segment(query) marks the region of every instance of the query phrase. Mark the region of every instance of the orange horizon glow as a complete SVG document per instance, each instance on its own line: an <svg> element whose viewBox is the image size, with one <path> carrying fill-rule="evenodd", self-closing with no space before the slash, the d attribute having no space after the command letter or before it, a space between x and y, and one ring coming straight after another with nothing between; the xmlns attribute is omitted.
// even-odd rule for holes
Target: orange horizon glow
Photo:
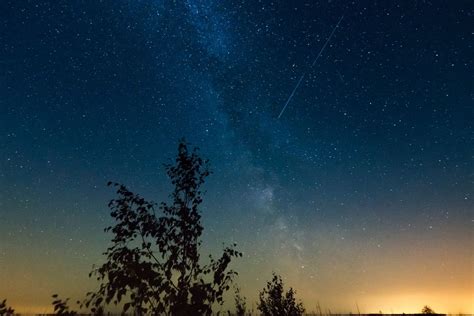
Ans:
<svg viewBox="0 0 474 316"><path fill-rule="evenodd" d="M330 313L335 314L358 314L360 310L360 314L377 314L381 312L386 315L393 314L419 314L424 305L428 305L437 313L451 315L470 315L474 314L473 298L471 294L449 297L450 298L442 297L443 301L436 300L442 298L428 295L421 293L416 294L397 294L386 296L376 296L365 299L349 304L344 304L339 307L336 305L325 305L323 301L318 302L316 299L311 303L305 301L306 313L320 313L317 304L319 303L323 315ZM22 314L43 314L52 313L53 309L52 305L43 305L29 306L15 305L9 301L7 301L10 306L15 309L15 313ZM248 301L248 309L252 306L256 307L256 303ZM232 305L228 308L232 311ZM71 308L75 305L71 303ZM74 299L69 301L73 303ZM424 304L420 302L429 302ZM433 301L433 304L428 303Z"/></svg>
<svg viewBox="0 0 474 316"><path fill-rule="evenodd" d="M393 240L381 240L382 247L374 247L363 240L354 238L338 244L329 231L321 231L313 237L318 243L313 250L310 245L302 244L279 252L287 239L284 232L273 231L274 244L261 245L257 242L242 240L240 244L245 256L232 267L240 273L235 282L242 288L242 294L247 297L247 307L255 310L258 291L263 288L272 271L282 275L285 288L292 287L296 290L296 297L303 302L308 312L317 312L318 301L324 313L358 313L357 305L361 313L420 313L423 306L428 305L437 313L452 314L474 314L474 275L472 271L472 262L465 258L472 258L472 250L464 246L470 243L470 236L462 235L454 231L446 231L433 235L404 236ZM87 278L91 264L103 262L100 254L101 245L86 249L95 255L76 260L69 256L63 256L64 260L59 261L54 257L45 255L40 246L27 254L21 252L21 248L12 248L11 256L0 265L0 274L9 276L0 286L0 299L7 299L7 304L20 313L48 313L52 311L51 295L57 293L62 298L70 297L72 304L89 290L95 288L95 281ZM265 250L265 261L254 262L250 246ZM209 236L203 244L211 244L211 248L203 252L215 253L220 245L212 245L212 240L223 239ZM232 310L233 299L230 293L223 308ZM96 241L105 237L100 234L86 237ZM314 255L306 256L299 251L305 251ZM85 240L81 246L85 247L91 241Z"/></svg>

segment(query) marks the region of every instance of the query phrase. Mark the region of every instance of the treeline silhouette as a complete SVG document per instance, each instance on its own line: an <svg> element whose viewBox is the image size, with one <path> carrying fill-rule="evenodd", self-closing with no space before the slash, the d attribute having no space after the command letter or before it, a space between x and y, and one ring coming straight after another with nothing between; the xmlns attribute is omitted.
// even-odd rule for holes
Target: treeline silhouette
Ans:
<svg viewBox="0 0 474 316"><path fill-rule="evenodd" d="M108 203L115 224L104 229L112 234L111 244L104 253L106 260L101 266L93 267L89 277L95 277L99 284L97 290L86 293L85 298L76 302L79 309L93 315L106 315L108 307L116 306L122 310L122 314L145 315L167 315L176 316L213 315L213 308L224 305L223 295L230 290L237 272L229 268L231 261L243 255L236 248L236 243L224 248L219 257L215 258L210 254L207 263L202 263L200 250L202 230L200 206L203 200L203 192L201 188L210 174L209 161L201 157L197 148L190 149L183 138L179 143L175 163L163 165L174 189L169 196L170 202L157 203L149 201L134 193L121 184L109 182L108 185L115 188L117 196ZM304 314L305 310L302 303L297 301L295 297L296 292L291 288L285 292L282 278L274 273L272 278L260 292L257 307L258 312L264 316L299 316ZM244 316L250 314L247 308L246 298L242 296L238 287L234 283L234 310L216 314ZM55 315L79 315L69 304L69 298L63 299L54 293L52 303ZM15 311L3 300L0 304L0 316L13 315ZM426 306L422 311L426 314L434 314L433 310Z"/></svg>

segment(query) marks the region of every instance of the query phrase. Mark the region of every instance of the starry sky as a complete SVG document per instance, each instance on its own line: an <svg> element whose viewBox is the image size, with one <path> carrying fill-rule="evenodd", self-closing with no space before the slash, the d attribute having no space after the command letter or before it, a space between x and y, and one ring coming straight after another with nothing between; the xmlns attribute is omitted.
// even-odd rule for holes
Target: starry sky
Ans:
<svg viewBox="0 0 474 316"><path fill-rule="evenodd" d="M237 281L251 306L273 271L281 274L286 285L293 286L309 311L316 309L316 303L334 312L356 312L356 303L362 312L417 312L427 303L437 312L474 312L472 166L472 1L431 1L201 0L31 1L1 0L0 5L0 294L21 313L50 311L50 294L57 293L77 300L96 285L87 276L93 264L99 264L110 237L102 229L111 223L107 203L115 193L105 186L108 180L124 183L133 191L156 201L165 199L170 189L162 164L175 156L178 139L184 137L210 159L213 173L207 182L203 207L204 251L217 254L223 243L236 242L245 255L232 266L240 273ZM310 66L342 15L343 19L315 65ZM280 119L280 112L302 74L306 74Z"/></svg>

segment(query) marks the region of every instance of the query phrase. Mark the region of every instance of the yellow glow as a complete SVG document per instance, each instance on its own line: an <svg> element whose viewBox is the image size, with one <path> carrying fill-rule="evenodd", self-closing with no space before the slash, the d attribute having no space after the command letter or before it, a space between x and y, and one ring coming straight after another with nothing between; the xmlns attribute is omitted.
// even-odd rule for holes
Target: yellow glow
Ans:
<svg viewBox="0 0 474 316"><path fill-rule="evenodd" d="M430 306L435 312L442 313L455 313L470 314L474 313L473 301L473 295L466 293L444 293L417 293L385 295L368 297L367 300L367 309L373 312L381 311L384 313L419 313L424 305Z"/></svg>

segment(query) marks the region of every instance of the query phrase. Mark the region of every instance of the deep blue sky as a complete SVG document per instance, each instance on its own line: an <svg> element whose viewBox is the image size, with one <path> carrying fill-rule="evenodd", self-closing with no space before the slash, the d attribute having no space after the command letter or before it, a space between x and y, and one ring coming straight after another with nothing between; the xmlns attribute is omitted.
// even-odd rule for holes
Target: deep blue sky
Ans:
<svg viewBox="0 0 474 316"><path fill-rule="evenodd" d="M205 230L213 250L223 242L237 241L246 254L242 268L269 274L272 269L288 275L289 282L300 283L306 299L314 298L309 280L332 282L335 293L345 292L328 275L362 271L377 265L377 258L411 247L417 253L447 243L432 254L440 260L426 278L458 269L444 261L472 259L472 252L463 250L472 242L472 14L471 1L203 1L0 1L0 272L22 280L0 288L0 296L15 292L14 300L32 308L44 304L43 296L24 290L34 281L46 291L62 284L50 281L56 256L62 256L64 272L72 270L86 278L88 269L108 243L101 230L108 220L106 203L113 195L104 185L109 180L118 181L156 201L165 196L168 189L161 164L174 156L178 139L184 136L211 160L214 172L208 183L204 214ZM252 294L263 282L255 272L243 276L244 290ZM308 73L282 117L277 117L302 72ZM309 67L342 14L342 22L315 66ZM347 263L335 271L331 260L348 256L360 258L357 268ZM364 288L366 277L351 279L353 287ZM41 269L19 261L24 260L47 262Z"/></svg>

